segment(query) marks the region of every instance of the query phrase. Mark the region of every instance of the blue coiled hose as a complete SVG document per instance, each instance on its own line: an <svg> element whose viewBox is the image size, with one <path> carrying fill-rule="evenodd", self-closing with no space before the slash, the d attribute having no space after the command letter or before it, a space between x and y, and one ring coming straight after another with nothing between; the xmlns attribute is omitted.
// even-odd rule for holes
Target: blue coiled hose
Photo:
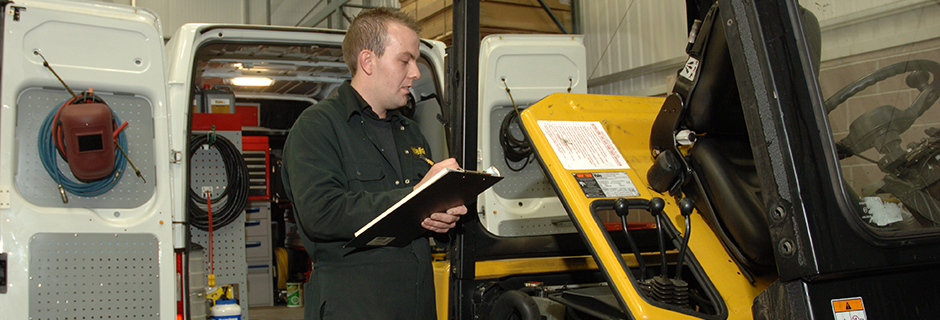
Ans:
<svg viewBox="0 0 940 320"><path fill-rule="evenodd" d="M65 103L64 101L58 108L52 109L45 119L41 127L38 138L38 149L41 161L44 167L51 178L67 192L76 195L86 197L94 197L105 193L112 189L120 180L123 175L127 160L119 150L115 150L115 165L110 175L110 179L101 179L89 183L77 182L74 181L60 171L57 165L57 154L53 139L51 132L53 125L53 120L58 110L62 108ZM122 149L127 149L127 138L123 131L118 134L118 142ZM111 111L113 117L117 123L122 123L112 109Z"/></svg>

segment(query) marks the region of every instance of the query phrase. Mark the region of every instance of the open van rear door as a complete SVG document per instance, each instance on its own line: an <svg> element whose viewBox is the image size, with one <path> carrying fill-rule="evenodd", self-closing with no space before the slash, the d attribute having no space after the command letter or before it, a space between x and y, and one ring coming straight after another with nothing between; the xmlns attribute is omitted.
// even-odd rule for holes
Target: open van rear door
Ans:
<svg viewBox="0 0 940 320"><path fill-rule="evenodd" d="M204 133L214 126L217 133L228 138L237 146L242 146L240 137L253 136L269 139L270 143L265 149L277 155L293 122L302 110L330 96L345 81L352 77L342 57L342 42L346 33L341 30L264 26L201 24L186 24L179 29L167 44L169 100L173 116L169 121L176 130L172 133L170 143L173 150L191 150L188 145L191 137ZM268 198L249 203L249 212L222 230L216 229L213 247L216 285L233 285L245 315L249 306L264 306L273 302L271 276L274 271L271 249L270 217L265 208L271 205ZM443 44L436 41L421 41L421 56L418 63L422 76L413 86L414 102L410 111L432 146L431 153L438 159L447 154L439 99L443 85ZM182 157L184 165L175 168L172 177L180 179L173 182L183 191L177 193L180 200L172 203L177 210L185 210L189 189L198 192L206 187L216 190L224 190L215 180L199 178L222 173L217 167L204 166L199 153ZM209 92L226 93L238 109L243 106L254 108L259 116L227 129L229 122L216 116L229 116L224 112L215 115L210 108L199 105L211 102L201 96ZM235 85L234 79L242 77L264 78L270 80L267 85L251 87ZM206 231L190 228L188 240L204 247L209 246ZM201 266L191 265L194 277L201 277ZM255 222L254 226L246 227L246 219ZM275 180L280 171L273 171L271 180ZM271 299L266 305L261 299ZM194 317L198 314L194 303Z"/></svg>
<svg viewBox="0 0 940 320"><path fill-rule="evenodd" d="M174 193L168 137L173 131L168 124L170 106L167 100L164 41L157 15L144 9L98 3L63 1L32 1L21 3L5 2L2 30L2 61L0 127L0 251L6 258L0 304L4 319L109 318L176 319L178 291L174 250L174 221L179 221L183 210L170 204L180 201ZM119 164L123 152L131 162L92 184L76 180L68 164L54 152L40 152L40 145L51 142L52 134L42 128L62 103L71 98L62 81L78 94L91 91L112 110L112 126L127 123L119 135L127 143L102 159L114 157ZM70 146L80 152L103 148L113 141L110 127L104 134L78 135L84 142ZM95 183L102 181L112 183L95 192Z"/></svg>
<svg viewBox="0 0 940 320"><path fill-rule="evenodd" d="M479 60L480 70L479 78L478 147L477 168L484 169L493 166L504 176L505 180L484 192L478 203L481 222L488 231L498 236L526 236L576 232L555 192L531 153L519 153L519 148L507 147L506 140L524 141L520 125L510 118L515 114L550 94L560 92L587 93L586 56L582 35L533 35L507 34L487 36L481 43Z"/></svg>

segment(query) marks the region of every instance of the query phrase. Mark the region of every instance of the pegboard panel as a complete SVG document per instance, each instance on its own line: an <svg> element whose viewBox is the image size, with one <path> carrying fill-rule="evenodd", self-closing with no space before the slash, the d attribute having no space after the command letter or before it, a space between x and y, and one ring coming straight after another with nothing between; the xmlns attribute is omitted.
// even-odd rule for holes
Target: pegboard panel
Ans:
<svg viewBox="0 0 940 320"><path fill-rule="evenodd" d="M500 221L498 225L498 234L505 237L518 236L529 236L544 235L560 233L571 233L578 232L570 219L554 217L547 217L545 218L536 218L528 219L508 220Z"/></svg>
<svg viewBox="0 0 940 320"><path fill-rule="evenodd" d="M36 205L47 207L129 208L138 207L150 199L154 193L154 187L157 182L155 176L153 113L150 101L142 97L124 94L118 95L95 91L106 102L122 121L129 122L124 131L128 142L126 151L129 158L140 171L147 183L136 176L130 163L127 164L124 174L118 184L108 192L96 197L85 197L69 194L69 203L63 203L56 184L43 166L38 153L38 135L43 122L49 112L71 97L66 91L46 88L28 88L17 97L16 127L17 147L17 168L15 178L16 190L28 201ZM71 174L68 164L56 155L58 169L74 181L78 181Z"/></svg>
<svg viewBox="0 0 940 320"><path fill-rule="evenodd" d="M122 319L159 319L159 242L153 234L79 234L44 233L33 236L29 243L29 320Z"/></svg>
<svg viewBox="0 0 940 320"><path fill-rule="evenodd" d="M500 126L507 114L516 110L511 106L493 108L490 114L490 135L489 152L491 165L497 168L504 178L492 187L495 193L501 197L508 199L534 198L545 197L556 197L554 190L535 159L520 171L512 171L507 167L504 157L504 152L499 141ZM509 127L512 135L518 139L524 136L518 125L514 124ZM524 162L510 162L513 168L520 168ZM520 107L520 112L525 108Z"/></svg>
<svg viewBox="0 0 940 320"><path fill-rule="evenodd" d="M214 272L217 286L232 284L237 286L239 303L242 308L242 319L247 320L248 295L247 290L247 267L245 245L245 214L243 213L232 223L222 228L214 228L213 242ZM224 162L216 149L212 148L200 148L192 157L190 161L190 185L194 192L202 193L203 187L211 188L214 195L223 192L228 180L226 176ZM191 227L191 241L204 247L208 248L208 232ZM216 131L216 134L223 136L231 141L240 152L242 148L241 131ZM203 250L206 271L209 275L208 264L208 250ZM194 135L207 133L193 131Z"/></svg>

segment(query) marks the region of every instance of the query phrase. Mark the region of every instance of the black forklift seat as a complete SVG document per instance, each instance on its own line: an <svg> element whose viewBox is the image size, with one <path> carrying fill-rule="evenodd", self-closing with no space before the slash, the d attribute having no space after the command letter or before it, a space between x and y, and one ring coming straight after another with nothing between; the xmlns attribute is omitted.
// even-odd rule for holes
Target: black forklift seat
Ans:
<svg viewBox="0 0 940 320"><path fill-rule="evenodd" d="M770 235L766 208L761 195L760 181L756 170L743 110L740 100L724 28L725 24L710 22L708 18L702 27L707 39L700 47L699 77L695 81L677 82L678 94L685 90L684 104L675 129L687 129L697 133L695 142L688 152L684 162L693 173L680 182L682 192L695 201L697 209L723 241L726 248L740 263L751 271L760 273L775 269L774 252ZM818 69L820 39L818 21L809 11L803 10L804 27ZM671 182L651 181L658 178L676 178L672 176L665 177L661 172L654 173L655 165L649 175L651 186L670 186ZM672 134L676 132L657 132L655 125L653 135ZM660 112L660 117L669 116L664 104L664 112ZM716 15L717 6L708 14Z"/></svg>

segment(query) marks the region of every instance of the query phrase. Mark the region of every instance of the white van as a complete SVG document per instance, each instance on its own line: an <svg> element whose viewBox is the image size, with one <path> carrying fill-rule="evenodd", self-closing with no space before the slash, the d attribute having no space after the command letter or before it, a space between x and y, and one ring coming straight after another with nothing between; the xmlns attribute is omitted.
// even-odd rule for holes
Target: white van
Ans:
<svg viewBox="0 0 940 320"><path fill-rule="evenodd" d="M300 110L328 96L341 82L350 78L340 51L344 31L270 26L186 24L165 43L158 16L146 9L103 3L39 0L6 3L2 25L2 59L0 85L0 308L4 319L105 319L110 318L189 319L187 295L198 305L203 292L189 289L189 272L204 274L201 266L189 266L188 247L194 241L205 245L205 232L189 227L187 216L189 194L222 181L197 177L189 153L191 132L203 130L192 124L194 110L207 111L200 93L206 88L230 91L238 102L257 109L259 121L241 130L284 137L292 122L291 113L275 110ZM528 49L506 49L513 35L485 40L481 59L481 83L492 83L481 90L481 118L479 168L502 162L502 158L489 159L496 147L493 109L510 110L503 79L511 86L520 108L556 91L586 92L584 47L579 36L560 37L554 45L534 36L516 36ZM63 178L72 180L69 164L39 148L53 136L42 128L53 111L72 96L62 82L77 94L91 89L127 125L123 130L128 164L100 194L79 195ZM435 161L448 157L443 112L445 53L443 42L422 41L420 65L422 77L414 86L415 116L430 143ZM501 212L506 219L539 224L567 216L544 181L532 191L510 187L484 195L478 212ZM245 261L245 214L224 230L216 230L215 273L219 284L234 284L243 310L247 310L249 265ZM503 222L481 215L491 233L509 235L523 225ZM232 77L257 76L275 81L264 88L231 86ZM507 76L540 68L558 78ZM529 52L551 57L552 72L545 70L546 63L522 57ZM240 131L229 132L231 140L240 145ZM570 224L562 229L539 232L575 232ZM506 57L501 63L494 52L503 52ZM541 175L533 164L532 175ZM498 98L482 98L485 93ZM546 206L556 206L547 214Z"/></svg>

